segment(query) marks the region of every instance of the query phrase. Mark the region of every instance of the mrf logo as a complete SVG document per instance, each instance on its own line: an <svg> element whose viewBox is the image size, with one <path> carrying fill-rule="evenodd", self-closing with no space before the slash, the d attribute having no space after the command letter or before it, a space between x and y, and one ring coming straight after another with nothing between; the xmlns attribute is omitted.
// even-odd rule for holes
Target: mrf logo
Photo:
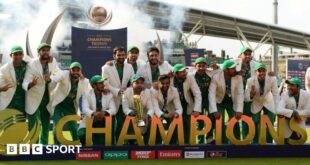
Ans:
<svg viewBox="0 0 310 165"><path fill-rule="evenodd" d="M155 157L155 151L131 151L131 159L154 159Z"/></svg>

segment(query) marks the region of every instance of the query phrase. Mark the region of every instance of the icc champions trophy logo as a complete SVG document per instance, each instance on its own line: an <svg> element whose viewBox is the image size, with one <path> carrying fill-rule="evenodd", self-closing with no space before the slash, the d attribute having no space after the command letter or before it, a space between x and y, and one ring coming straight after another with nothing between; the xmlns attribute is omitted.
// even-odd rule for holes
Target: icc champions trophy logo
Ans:
<svg viewBox="0 0 310 165"><path fill-rule="evenodd" d="M33 129L28 131L28 124L23 113L18 111L14 109L5 109L7 110L0 111L0 154L5 154L7 144L33 144L37 142L39 137L40 128L40 124L39 120L36 121L34 126Z"/></svg>

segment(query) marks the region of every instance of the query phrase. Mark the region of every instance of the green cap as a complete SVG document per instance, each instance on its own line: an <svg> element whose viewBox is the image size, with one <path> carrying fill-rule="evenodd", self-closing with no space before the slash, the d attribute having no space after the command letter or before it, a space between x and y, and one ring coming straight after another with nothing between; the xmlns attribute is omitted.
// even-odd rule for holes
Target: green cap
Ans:
<svg viewBox="0 0 310 165"><path fill-rule="evenodd" d="M295 77L293 78L292 78L288 80L286 80L286 83L289 84L295 84L299 86L301 86L301 80L296 77Z"/></svg>
<svg viewBox="0 0 310 165"><path fill-rule="evenodd" d="M252 49L251 49L247 47L242 47L244 48L241 48L240 54L242 54L248 50L252 52Z"/></svg>
<svg viewBox="0 0 310 165"><path fill-rule="evenodd" d="M185 70L186 68L182 65L184 64L178 64L180 63L174 65L172 70L173 72L174 73Z"/></svg>
<svg viewBox="0 0 310 165"><path fill-rule="evenodd" d="M139 48L136 46L131 46L128 48L128 52L130 52L135 49L136 50L139 52Z"/></svg>
<svg viewBox="0 0 310 165"><path fill-rule="evenodd" d="M17 45L16 45L12 47L11 50L11 54L19 52L23 52L23 48L21 46Z"/></svg>
<svg viewBox="0 0 310 165"><path fill-rule="evenodd" d="M222 69L224 70L229 68L233 68L236 67L236 63L232 60L225 60L223 64L222 65Z"/></svg>
<svg viewBox="0 0 310 165"><path fill-rule="evenodd" d="M260 63L256 63L255 66L255 71L261 68L262 68L266 69L266 67L267 69L266 64Z"/></svg>
<svg viewBox="0 0 310 165"><path fill-rule="evenodd" d="M195 64L197 64L203 62L207 64L207 59L203 57L200 57L195 60Z"/></svg>
<svg viewBox="0 0 310 165"><path fill-rule="evenodd" d="M72 64L71 62L70 69L71 69L75 67L77 67L81 69L82 69L82 67L80 63L78 62L73 62Z"/></svg>
<svg viewBox="0 0 310 165"><path fill-rule="evenodd" d="M46 43L42 43L40 44L39 45L37 48L38 51L44 47L52 48L51 47L49 44Z"/></svg>
<svg viewBox="0 0 310 165"><path fill-rule="evenodd" d="M131 79L131 84L139 79L143 79L144 81L144 77L140 74L135 74Z"/></svg>
<svg viewBox="0 0 310 165"><path fill-rule="evenodd" d="M92 85L98 83L103 82L108 79L99 75L96 75L92 77L90 81Z"/></svg>

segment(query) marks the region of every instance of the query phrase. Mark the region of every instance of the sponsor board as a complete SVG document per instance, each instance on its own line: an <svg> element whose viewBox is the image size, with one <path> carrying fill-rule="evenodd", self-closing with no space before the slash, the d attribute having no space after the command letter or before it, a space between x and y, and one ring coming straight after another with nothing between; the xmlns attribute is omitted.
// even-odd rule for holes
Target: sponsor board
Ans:
<svg viewBox="0 0 310 165"><path fill-rule="evenodd" d="M157 154L157 158L160 159L178 159L182 158L182 150L158 150Z"/></svg>
<svg viewBox="0 0 310 165"><path fill-rule="evenodd" d="M205 152L203 151L184 151L184 158L204 158L205 156Z"/></svg>
<svg viewBox="0 0 310 165"><path fill-rule="evenodd" d="M76 160L101 160L101 156L102 152L100 151L80 151L80 153L77 153L76 156Z"/></svg>
<svg viewBox="0 0 310 165"><path fill-rule="evenodd" d="M115 159L128 159L128 151L104 151L103 158L104 159L108 160Z"/></svg>
<svg viewBox="0 0 310 165"><path fill-rule="evenodd" d="M227 158L227 151L207 151L207 153L206 157L209 158Z"/></svg>
<svg viewBox="0 0 310 165"><path fill-rule="evenodd" d="M131 151L131 159L154 159L155 157L155 151L145 150L143 151Z"/></svg>

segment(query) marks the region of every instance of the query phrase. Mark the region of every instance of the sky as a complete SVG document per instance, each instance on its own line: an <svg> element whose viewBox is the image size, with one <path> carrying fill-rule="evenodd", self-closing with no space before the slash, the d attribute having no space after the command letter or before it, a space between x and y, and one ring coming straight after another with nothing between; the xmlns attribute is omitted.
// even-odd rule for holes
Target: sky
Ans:
<svg viewBox="0 0 310 165"><path fill-rule="evenodd" d="M51 22L61 11L56 0L39 0L35 1L31 0L0 0L0 21L0 35L2 39L2 43L0 43L0 51L7 55L11 46L14 44L24 45L26 34L29 31L32 50L35 51L36 46L40 41L45 30ZM273 24L273 0L168 0L156 0L178 6L179 5L188 8L194 8L250 20L269 24ZM145 17L138 11L132 9L132 5L136 0L93 0L89 1L77 0L61 0L68 1L77 2L77 5L87 8L91 2L98 3L109 6L113 9L115 9L114 16L110 24L104 29L122 27L129 27L128 42L131 44L138 45L143 41L153 40L157 38L154 30L150 30L149 23L149 18ZM310 0L278 0L278 26L305 32L310 34L310 17L308 17L310 9ZM213 50L215 54L219 55L222 49L226 50L226 53L235 58L239 53L239 51L242 46L239 41L235 40L219 38L204 36L198 44L198 48L204 48L209 50ZM60 36L67 32L68 24L63 22L56 31L55 36ZM257 55L264 54L270 46L264 45L254 53ZM169 38L170 32L160 32L161 38ZM188 41L196 41L200 36L193 35ZM255 47L257 43L251 43L252 47ZM282 48L284 51L289 49ZM136 22L130 20L137 20Z"/></svg>
<svg viewBox="0 0 310 165"><path fill-rule="evenodd" d="M181 5L187 7L218 13L235 17L242 18L253 21L261 22L262 23L273 24L273 4L274 0L189 0L169 0L169 3ZM310 17L308 17L310 9L310 0L278 0L278 26L290 29L304 32L310 34ZM228 54L234 57L238 54L240 49L242 46L239 41L227 39L218 38L210 37L204 37L198 44L198 46L213 50L216 54L220 54L221 49L225 49ZM264 45L255 53L257 58L259 54L264 54L271 46ZM289 51L289 48L280 48L284 51ZM250 43L255 47L258 43ZM303 52L305 51L297 50L296 51ZM197 36L192 39L198 38ZM164 0L159 0L165 2Z"/></svg>

